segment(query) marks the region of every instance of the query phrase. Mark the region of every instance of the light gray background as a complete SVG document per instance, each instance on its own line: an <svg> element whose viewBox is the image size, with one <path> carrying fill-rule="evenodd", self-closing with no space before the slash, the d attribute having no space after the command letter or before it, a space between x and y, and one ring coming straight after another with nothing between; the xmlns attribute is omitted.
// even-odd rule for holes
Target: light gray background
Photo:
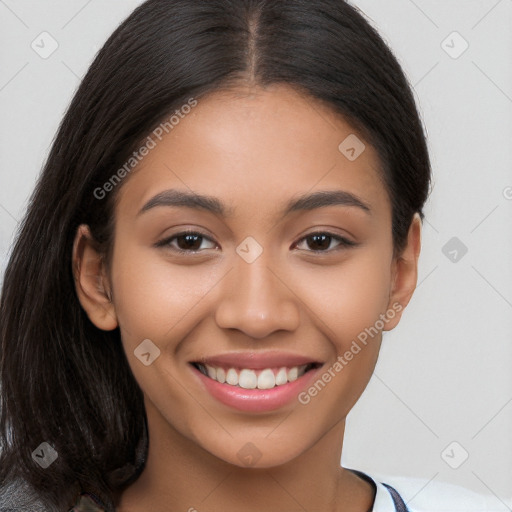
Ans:
<svg viewBox="0 0 512 512"><path fill-rule="evenodd" d="M354 0L392 47L413 84L427 130L434 172L434 188L426 209L418 288L398 328L384 336L383 347L374 377L348 419L342 464L377 475L402 475L460 484L477 491L495 495L497 511L512 508L512 233L511 224L512 202L512 0ZM0 0L0 157L0 279L16 228L63 114L79 82L97 52L113 29L141 2L137 0ZM45 60L30 47L44 30L58 42L58 49ZM442 249L456 236L457 262L444 255ZM465 44L453 32L457 31L470 46L459 58L453 58ZM406 498L414 506L414 495L423 492L420 486ZM454 469L466 455L470 455L460 467ZM461 258L461 244L468 248Z"/></svg>

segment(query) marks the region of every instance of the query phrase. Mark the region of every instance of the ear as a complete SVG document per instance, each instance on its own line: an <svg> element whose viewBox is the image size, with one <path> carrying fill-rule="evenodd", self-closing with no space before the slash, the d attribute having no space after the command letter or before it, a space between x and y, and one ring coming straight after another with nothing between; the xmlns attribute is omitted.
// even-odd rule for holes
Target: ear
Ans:
<svg viewBox="0 0 512 512"><path fill-rule="evenodd" d="M400 256L396 257L393 261L392 266L392 286L390 292L388 307L388 311L392 310L396 313L394 317L387 322L383 330L387 331L391 330L398 325L403 311L409 302L416 287L418 274L418 261L421 248L421 220L419 213L415 213L408 232L407 244Z"/></svg>
<svg viewBox="0 0 512 512"><path fill-rule="evenodd" d="M114 330L118 324L107 275L103 257L98 251L94 240L87 225L82 224L78 227L73 246L73 252L72 256L75 287L80 303L95 326L103 330Z"/></svg>

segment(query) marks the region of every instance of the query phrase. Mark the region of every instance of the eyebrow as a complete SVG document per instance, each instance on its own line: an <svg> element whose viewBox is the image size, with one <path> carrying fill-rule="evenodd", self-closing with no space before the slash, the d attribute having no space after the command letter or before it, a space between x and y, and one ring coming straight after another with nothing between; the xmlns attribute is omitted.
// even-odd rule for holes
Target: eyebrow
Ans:
<svg viewBox="0 0 512 512"><path fill-rule="evenodd" d="M137 215L139 215L156 207L184 207L203 210L225 217L232 216L234 209L225 205L215 197L196 193L189 191L183 191L174 189L170 189L159 193L146 202ZM319 208L338 205L356 207L371 215L372 211L369 205L355 195L349 192L341 190L326 190L302 195L289 201L281 213L283 217L293 212L300 211L307 211Z"/></svg>

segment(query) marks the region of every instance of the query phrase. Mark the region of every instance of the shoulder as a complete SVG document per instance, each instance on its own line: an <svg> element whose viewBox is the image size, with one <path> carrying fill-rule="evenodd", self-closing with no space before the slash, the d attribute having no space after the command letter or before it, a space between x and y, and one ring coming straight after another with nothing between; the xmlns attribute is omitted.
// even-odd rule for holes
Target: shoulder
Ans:
<svg viewBox="0 0 512 512"><path fill-rule="evenodd" d="M392 486L400 495L407 506L410 512L488 512L501 510L503 505L495 496L478 493L464 487L441 481L399 476L381 475L367 475L373 479L378 488L377 495L384 493L389 494L384 484ZM373 512L380 512L380 508L375 508Z"/></svg>

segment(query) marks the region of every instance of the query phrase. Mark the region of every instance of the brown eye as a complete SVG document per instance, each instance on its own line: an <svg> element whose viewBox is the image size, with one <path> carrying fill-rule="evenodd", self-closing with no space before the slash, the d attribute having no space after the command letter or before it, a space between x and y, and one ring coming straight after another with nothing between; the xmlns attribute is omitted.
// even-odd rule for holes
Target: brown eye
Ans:
<svg viewBox="0 0 512 512"><path fill-rule="evenodd" d="M160 241L155 245L158 247L165 247L180 253L193 253L200 252L206 249L215 248L215 244L207 237L201 233L190 231L179 233ZM214 247L201 247L205 241L210 242Z"/></svg>
<svg viewBox="0 0 512 512"><path fill-rule="evenodd" d="M175 237L177 245L180 250L189 250L196 251L200 249L202 238L200 235L194 234L186 234L184 235L180 235Z"/></svg>
<svg viewBox="0 0 512 512"><path fill-rule="evenodd" d="M308 235L299 241L298 245L302 242L306 242L306 250L310 252L331 252L335 250L338 250L344 247L355 246L355 243L343 237L327 232L317 232ZM330 248L335 241L334 249Z"/></svg>

